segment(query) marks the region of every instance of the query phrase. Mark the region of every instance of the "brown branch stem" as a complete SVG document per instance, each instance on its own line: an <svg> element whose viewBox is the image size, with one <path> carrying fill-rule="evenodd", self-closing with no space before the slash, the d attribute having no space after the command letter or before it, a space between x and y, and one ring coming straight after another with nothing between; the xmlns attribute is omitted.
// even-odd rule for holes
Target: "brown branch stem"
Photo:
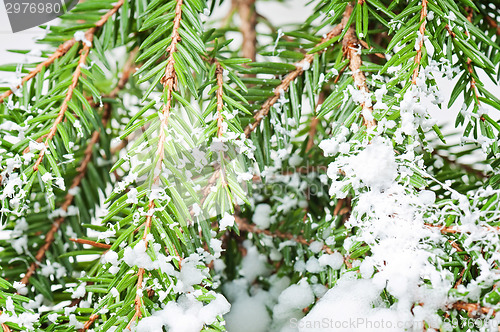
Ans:
<svg viewBox="0 0 500 332"><path fill-rule="evenodd" d="M422 48L424 44L424 39L426 26L427 12L427 0L422 0L422 7L420 15L420 26L419 30L420 38L418 45L419 45L414 61L416 63L416 67L413 72L412 79L412 84L416 84L417 79L421 62L422 54Z"/></svg>
<svg viewBox="0 0 500 332"><path fill-rule="evenodd" d="M76 243L83 244L91 245L91 246L99 248L108 249L112 246L107 244L106 244L84 239L78 238L70 238L69 240Z"/></svg>

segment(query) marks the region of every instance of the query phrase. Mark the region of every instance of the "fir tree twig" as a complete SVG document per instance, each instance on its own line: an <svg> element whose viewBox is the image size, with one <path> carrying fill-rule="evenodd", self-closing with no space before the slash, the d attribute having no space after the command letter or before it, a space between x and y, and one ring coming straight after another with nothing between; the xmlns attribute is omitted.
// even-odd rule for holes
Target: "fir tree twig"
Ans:
<svg viewBox="0 0 500 332"><path fill-rule="evenodd" d="M54 61L62 56L67 53L76 42L76 39L73 37L72 39L68 40L59 46L55 52L45 60L36 66L34 70L21 79L21 83L17 85L14 89L10 89L3 93L0 97L0 104L9 96L13 94L15 90L19 89L22 85L37 75L44 68L46 68L51 65ZM115 14L123 4L125 0L119 0L113 7L96 22L94 27L88 29L85 35L85 39L89 36L93 36L98 28L101 28L113 14Z"/></svg>
<svg viewBox="0 0 500 332"><path fill-rule="evenodd" d="M166 130L168 123L172 105L173 92L176 90L177 82L177 78L174 63L175 63L174 54L177 50L177 45L181 38L179 32L182 16L182 8L183 0L176 0L175 14L172 33L171 43L167 50L169 53L168 63L165 70L165 74L161 80L164 87L164 93L166 96L166 101L162 108L162 116L159 131L159 138L156 153L158 160L155 168L161 170L165 151ZM134 321L140 319L142 316L141 308L142 304L142 286L145 270L144 268L138 268L137 290L135 300L135 311L134 315L125 328L131 330L131 326ZM155 206L155 199L150 199L148 206L148 211L144 225L144 230L142 239L147 247L148 243L147 236L151 227L153 215L153 210ZM158 185L160 178L160 172L154 176L153 184Z"/></svg>
<svg viewBox="0 0 500 332"><path fill-rule="evenodd" d="M244 131L246 137L250 137L251 133L255 130L262 120L269 112L271 108L278 100L282 92L283 91L287 91L290 84L293 81L304 72L304 68L308 68L314 59L314 54L307 54L303 59L295 64L296 69L288 74L274 90L274 95L267 99L262 106L259 111L254 114L254 121L247 126ZM346 9L343 15L342 21L329 32L317 45L319 45L341 34L348 21L353 9L351 5L347 5ZM321 53L325 50L322 50L317 53Z"/></svg>
<svg viewBox="0 0 500 332"><path fill-rule="evenodd" d="M420 14L420 18L419 37L417 53L414 60L416 66L413 72L412 79L412 84L416 84L419 73L419 69L421 64L422 52L422 48L424 45L425 34L427 17L427 0L422 0L422 8Z"/></svg>

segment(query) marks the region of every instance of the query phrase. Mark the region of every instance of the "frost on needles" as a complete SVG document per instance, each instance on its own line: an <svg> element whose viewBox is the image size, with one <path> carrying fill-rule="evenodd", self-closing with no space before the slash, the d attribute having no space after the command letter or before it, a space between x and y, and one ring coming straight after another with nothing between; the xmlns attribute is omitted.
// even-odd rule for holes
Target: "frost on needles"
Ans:
<svg viewBox="0 0 500 332"><path fill-rule="evenodd" d="M500 183L498 141L500 127L499 118L500 6L496 1L313 1L308 4L288 1L299 9L300 19L283 25L267 0L198 0L82 1L55 26L45 27L38 50L12 50L28 61L0 66L0 223L0 326L3 331L166 331L173 332L228 331L232 332L383 331L497 331L499 323ZM441 107L457 116L443 125L434 118Z"/></svg>

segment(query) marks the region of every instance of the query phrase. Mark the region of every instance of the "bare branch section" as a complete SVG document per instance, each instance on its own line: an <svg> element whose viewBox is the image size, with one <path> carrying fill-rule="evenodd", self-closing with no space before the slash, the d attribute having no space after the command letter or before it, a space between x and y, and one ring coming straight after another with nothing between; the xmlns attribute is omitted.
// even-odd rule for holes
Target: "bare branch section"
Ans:
<svg viewBox="0 0 500 332"><path fill-rule="evenodd" d="M350 26L343 40L343 48L349 60L349 67L352 73L352 76L354 80L354 84L360 91L368 96L370 92L367 85L365 74L360 69L362 65L361 54L361 46L355 34L354 26ZM376 121L373 117L373 108L365 102L361 102L362 114L365 126L369 129L376 126Z"/></svg>
<svg viewBox="0 0 500 332"><path fill-rule="evenodd" d="M242 34L243 39L242 46L242 56L250 59L254 62L256 59L256 52L257 37L256 30L257 18L258 16L255 9L255 0L236 0L240 18L241 18L240 30Z"/></svg>
<svg viewBox="0 0 500 332"><path fill-rule="evenodd" d="M4 100L11 95L25 83L37 75L45 66L45 68L52 64L55 60L67 53L76 42L75 38L73 38L60 45L54 53L48 58L44 61L37 65L29 74L22 78L21 83L13 89L9 89L0 96L0 103L3 103ZM86 39L88 35L94 35L97 29L102 27L112 15L116 13L123 4L125 0L120 0L105 14L95 24L95 26L87 30L88 31L85 33Z"/></svg>
<svg viewBox="0 0 500 332"><path fill-rule="evenodd" d="M166 131L172 106L172 101L173 93L177 87L177 77L174 65L175 61L173 54L177 51L177 45L181 38L179 32L180 25L182 17L182 10L183 0L177 0L172 35L172 41L170 45L167 49L169 53L168 63L166 67L165 74L162 80L166 94L166 101L162 109L162 114L159 132L159 138L156 153L158 160L155 168L158 170L162 168L165 150ZM131 330L132 323L142 317L141 307L142 307L142 286L145 270L144 268L138 268L137 290L135 300L135 314L125 328ZM144 225L144 230L142 239L147 247L148 245L147 236L150 230L155 206L155 200L151 199L148 205L148 211ZM159 184L160 176L160 171L153 179L153 185Z"/></svg>
<svg viewBox="0 0 500 332"><path fill-rule="evenodd" d="M424 44L424 39L426 26L427 10L427 4L428 4L427 0L422 0L422 7L420 16L420 20L421 24L419 30L419 38L417 53L415 57L414 62L416 63L416 67L414 70L412 77L412 84L416 84L417 78L419 73L419 69L421 61L422 55L422 48Z"/></svg>
<svg viewBox="0 0 500 332"><path fill-rule="evenodd" d="M280 97L281 93L287 91L291 82L304 73L304 68L308 68L314 59L314 54L307 54L303 59L295 64L296 69L288 74L278 86L274 90L274 95L269 98L262 106L261 109L254 114L254 122L247 126L244 131L246 137L250 137L250 134L255 130L262 120L269 112L271 107L277 102ZM344 13L341 23L334 27L317 45L320 45L333 38L340 35L345 27L348 21L353 9L351 5L348 5ZM325 50L322 50L317 53L323 52Z"/></svg>

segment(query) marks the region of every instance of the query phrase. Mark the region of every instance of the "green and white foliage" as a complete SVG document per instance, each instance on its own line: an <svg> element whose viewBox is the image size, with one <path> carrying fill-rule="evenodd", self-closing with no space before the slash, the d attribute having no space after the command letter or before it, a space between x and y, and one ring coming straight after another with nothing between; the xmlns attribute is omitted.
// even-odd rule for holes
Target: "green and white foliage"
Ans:
<svg viewBox="0 0 500 332"><path fill-rule="evenodd" d="M259 12L268 3L260 0L209 1L201 0L86 0L62 17L57 26L46 27L38 63L0 65L13 79L0 87L0 176L1 221L0 320L3 331L159 331L182 332L213 331L297 331L364 330L377 323L381 330L485 331L498 328L500 241L500 158L499 153L500 5L497 1L441 0L405 1L313 1L304 4L310 13L294 24L275 25L274 13ZM444 105L455 111L454 129L440 127L431 114ZM36 53L25 50L11 50L19 54Z"/></svg>

